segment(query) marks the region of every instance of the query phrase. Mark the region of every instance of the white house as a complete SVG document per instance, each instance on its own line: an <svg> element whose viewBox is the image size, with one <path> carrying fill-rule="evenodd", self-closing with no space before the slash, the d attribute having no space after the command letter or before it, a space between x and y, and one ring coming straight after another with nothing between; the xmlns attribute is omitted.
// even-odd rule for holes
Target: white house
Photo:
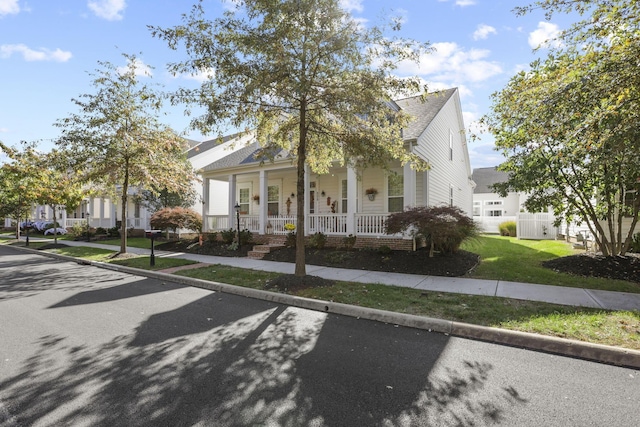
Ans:
<svg viewBox="0 0 640 427"><path fill-rule="evenodd" d="M431 170L417 173L408 165L403 166L398 162L390 165L391 173L378 168L360 170L334 165L327 174L321 175L305 170L305 235L322 232L330 236L357 236L360 245L374 246L384 244L395 247L412 247L411 239L391 239L384 234L384 223L389 214L409 206L430 205L456 205L471 217L473 184L458 90L454 88L429 95L424 103L417 97L395 100L396 106L415 118L403 132L407 148L431 164ZM283 151L277 154L273 162L256 159L254 155L261 145L251 134L248 145L202 168L204 203L204 231L215 231L236 228L236 213L233 207L238 204L242 229L248 229L257 236L286 233L284 224L296 222L296 168L287 152ZM224 201L209 189L217 182L228 184L228 199ZM219 214L213 212L221 206L226 206L227 212ZM377 194L369 197L367 189L375 189Z"/></svg>
<svg viewBox="0 0 640 427"><path fill-rule="evenodd" d="M508 173L500 171L495 167L487 167L473 169L472 178L476 185L473 192L473 219L480 225L484 232L491 233L499 233L498 226L501 222L510 221L516 221L517 214L524 209L523 204L525 198L523 194L515 192L509 192L506 197L502 197L493 190L491 186L508 180Z"/></svg>

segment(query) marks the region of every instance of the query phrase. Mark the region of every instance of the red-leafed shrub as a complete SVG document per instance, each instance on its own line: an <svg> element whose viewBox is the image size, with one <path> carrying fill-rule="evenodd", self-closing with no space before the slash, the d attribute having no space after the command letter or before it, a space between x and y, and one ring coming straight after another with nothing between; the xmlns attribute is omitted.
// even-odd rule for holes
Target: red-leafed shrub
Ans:
<svg viewBox="0 0 640 427"><path fill-rule="evenodd" d="M480 233L476 224L458 207L444 206L433 207L433 206L411 208L405 211L391 214L386 223L386 234L408 233L414 237L424 239L429 250L429 257L433 256L434 251L449 254L456 252L464 240L475 237Z"/></svg>
<svg viewBox="0 0 640 427"><path fill-rule="evenodd" d="M190 209L179 207L175 207L173 208L165 208L158 211L153 214L150 220L151 228L164 230L167 229L172 229L176 231L180 229L186 229L195 232L199 232L202 227L202 218L200 214Z"/></svg>

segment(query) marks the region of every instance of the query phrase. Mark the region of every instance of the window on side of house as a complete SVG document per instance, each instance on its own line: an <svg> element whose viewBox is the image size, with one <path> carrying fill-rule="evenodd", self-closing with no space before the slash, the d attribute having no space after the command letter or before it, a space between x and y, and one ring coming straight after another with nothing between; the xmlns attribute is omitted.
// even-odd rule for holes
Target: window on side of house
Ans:
<svg viewBox="0 0 640 427"><path fill-rule="evenodd" d="M454 189L453 185L450 185L449 194L449 204L450 206L454 206Z"/></svg>
<svg viewBox="0 0 640 427"><path fill-rule="evenodd" d="M502 216L502 210L487 210L485 216L494 217L498 217Z"/></svg>
<svg viewBox="0 0 640 427"><path fill-rule="evenodd" d="M347 181L348 180L345 179L341 180L341 213L347 213Z"/></svg>
<svg viewBox="0 0 640 427"><path fill-rule="evenodd" d="M404 199L403 195L404 189L404 180L402 174L393 173L388 176L388 186L387 190L388 198L388 212L402 212L404 207Z"/></svg>
<svg viewBox="0 0 640 427"><path fill-rule="evenodd" d="M268 204L267 208L269 216L275 216L279 215L279 203L280 199L279 192L279 186L275 185L269 185L267 189L268 195L267 199Z"/></svg>
<svg viewBox="0 0 640 427"><path fill-rule="evenodd" d="M628 217L632 216L634 207L634 203L635 203L638 196L638 192L635 190L629 190L631 191L626 191L624 195L624 216Z"/></svg>
<svg viewBox="0 0 640 427"><path fill-rule="evenodd" d="M449 136L449 160L452 161L453 161L453 134L451 130L450 129Z"/></svg>

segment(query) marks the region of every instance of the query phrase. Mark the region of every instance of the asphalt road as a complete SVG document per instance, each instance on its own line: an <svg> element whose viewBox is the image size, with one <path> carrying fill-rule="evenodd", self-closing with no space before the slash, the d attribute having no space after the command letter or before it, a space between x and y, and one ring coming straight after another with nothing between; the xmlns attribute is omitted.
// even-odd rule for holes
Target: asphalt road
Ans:
<svg viewBox="0 0 640 427"><path fill-rule="evenodd" d="M297 308L175 284L69 262L62 262L0 246L0 426L469 426L636 426L640 424L640 371L446 336L441 334Z"/></svg>

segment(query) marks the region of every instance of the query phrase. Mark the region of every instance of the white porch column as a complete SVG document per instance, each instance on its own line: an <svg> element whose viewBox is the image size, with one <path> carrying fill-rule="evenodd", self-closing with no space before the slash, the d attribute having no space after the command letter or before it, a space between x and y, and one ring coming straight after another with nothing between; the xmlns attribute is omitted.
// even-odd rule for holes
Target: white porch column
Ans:
<svg viewBox="0 0 640 427"><path fill-rule="evenodd" d="M404 207L414 207L416 204L416 173L411 168L411 163L404 164L403 175L404 189L403 187Z"/></svg>
<svg viewBox="0 0 640 427"><path fill-rule="evenodd" d="M304 169L304 219L305 217L304 225L304 229L303 231L305 236L309 235L310 224L310 220L309 216L311 204L310 197L310 173L309 168L307 164L305 164Z"/></svg>
<svg viewBox="0 0 640 427"><path fill-rule="evenodd" d="M347 214L346 231L347 235L356 235L356 223L355 219L357 208L357 178L355 169L352 167L347 167Z"/></svg>
<svg viewBox="0 0 640 427"><path fill-rule="evenodd" d="M259 195L260 199L259 208L259 228L260 226L259 234L265 234L266 232L268 220L268 178L266 170L259 170Z"/></svg>
<svg viewBox="0 0 640 427"><path fill-rule="evenodd" d="M236 198L237 197L236 192L236 175L231 174L233 175L229 175L229 182L228 205L228 220L229 228L235 228L235 211L234 207L237 201Z"/></svg>
<svg viewBox="0 0 640 427"><path fill-rule="evenodd" d="M202 217L203 221L202 232L209 232L209 224L207 220L207 216L209 211L210 197L210 182L208 178L203 177L202 194Z"/></svg>

